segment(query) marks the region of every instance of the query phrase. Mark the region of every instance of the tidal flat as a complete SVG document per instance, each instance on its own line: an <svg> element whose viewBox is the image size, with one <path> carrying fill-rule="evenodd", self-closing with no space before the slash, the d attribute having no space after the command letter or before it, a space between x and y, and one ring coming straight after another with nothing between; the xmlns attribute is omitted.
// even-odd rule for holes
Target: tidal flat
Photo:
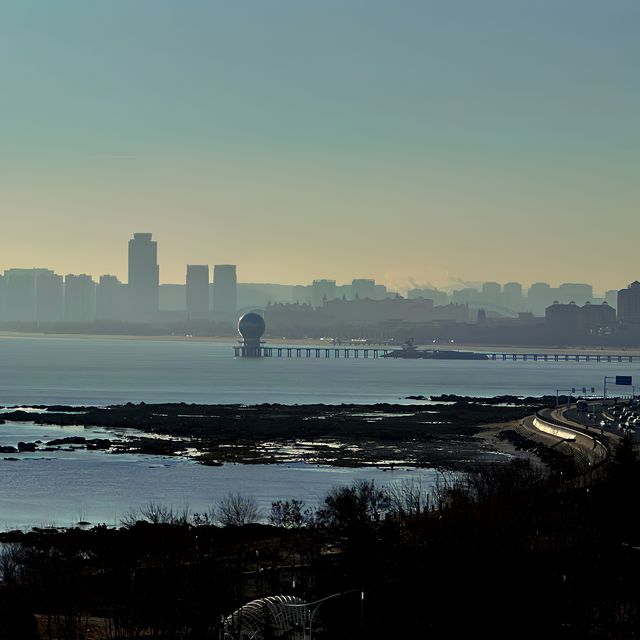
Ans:
<svg viewBox="0 0 640 640"><path fill-rule="evenodd" d="M33 407L4 407L1 415L6 422L81 427L100 427L107 430L107 436L99 439L82 437L76 434L49 441L21 442L15 447L4 447L3 453L56 450L97 449L117 453L191 457L204 465L241 464L277 464L297 462L344 467L377 466L464 469L482 462L496 459L497 450L476 437L487 425L521 420L549 402L548 398L519 398L497 397L492 400L449 396L424 404L327 405L323 404L299 405L264 404L251 406L173 403L163 404L127 404L102 407L86 406L44 405ZM108 431L118 432L118 437L108 438Z"/></svg>

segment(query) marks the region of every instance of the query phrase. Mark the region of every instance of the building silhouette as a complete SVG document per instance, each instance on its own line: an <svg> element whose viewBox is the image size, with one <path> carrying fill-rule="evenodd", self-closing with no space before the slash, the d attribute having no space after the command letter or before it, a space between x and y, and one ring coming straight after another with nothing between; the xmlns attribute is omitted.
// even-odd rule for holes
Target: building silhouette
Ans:
<svg viewBox="0 0 640 640"><path fill-rule="evenodd" d="M213 315L214 321L227 323L231 322L235 324L237 311L237 282L236 265L214 265Z"/></svg>
<svg viewBox="0 0 640 640"><path fill-rule="evenodd" d="M35 275L36 295L36 321L39 323L61 322L64 317L64 290L63 277L49 270L41 270Z"/></svg>
<svg viewBox="0 0 640 640"><path fill-rule="evenodd" d="M47 269L37 269L10 269L5 271L3 281L3 320L10 322L38 322L40 317L43 322L59 319L62 302L62 290L59 276ZM40 309L38 295L39 289L41 294ZM40 287L37 286L40 277Z"/></svg>
<svg viewBox="0 0 640 640"><path fill-rule="evenodd" d="M95 283L89 275L83 274L79 275L69 274L65 276L64 289L64 318L65 322L76 323L90 323L95 321Z"/></svg>
<svg viewBox="0 0 640 640"><path fill-rule="evenodd" d="M549 284L544 282L539 282L532 284L528 291L528 310L532 311L535 315L544 315L546 308L554 302L554 292Z"/></svg>
<svg viewBox="0 0 640 640"><path fill-rule="evenodd" d="M481 304L492 306L499 306L502 301L502 286L496 282L484 282L482 285L480 300Z"/></svg>
<svg viewBox="0 0 640 640"><path fill-rule="evenodd" d="M473 304L475 305L480 304L481 298L481 293L476 289L471 287L467 287L462 289L454 291L452 294L452 302L455 304Z"/></svg>
<svg viewBox="0 0 640 640"><path fill-rule="evenodd" d="M634 281L625 289L618 290L618 303L617 308L618 320L625 325L640 325L640 282Z"/></svg>
<svg viewBox="0 0 640 640"><path fill-rule="evenodd" d="M374 279L367 279L361 278L359 279L353 279L351 285L351 297L354 299L372 299L370 300L377 299L376 284Z"/></svg>
<svg viewBox="0 0 640 640"><path fill-rule="evenodd" d="M335 280L321 279L312 281L311 302L312 306L317 308L322 306L327 301L333 300L337 298L337 289Z"/></svg>
<svg viewBox="0 0 640 640"><path fill-rule="evenodd" d="M116 276L110 275L101 275L96 290L96 319L100 321L120 321L124 319L126 315L125 311L126 307L126 287Z"/></svg>
<svg viewBox="0 0 640 640"><path fill-rule="evenodd" d="M0 281L0 320L11 322L45 323L62 321L63 317L63 278L48 269L34 269L8 269Z"/></svg>
<svg viewBox="0 0 640 640"><path fill-rule="evenodd" d="M593 334L610 333L614 330L616 323L616 310L605 301L600 304L594 304L587 301L581 308L581 324L580 328L582 332Z"/></svg>
<svg viewBox="0 0 640 640"><path fill-rule="evenodd" d="M613 308L617 309L618 299L618 289L614 290L607 290L605 293L605 301Z"/></svg>
<svg viewBox="0 0 640 640"><path fill-rule="evenodd" d="M545 318L547 326L554 336L560 339L564 338L569 339L577 335L601 335L610 333L614 330L616 323L616 311L605 302L601 304L592 304L588 302L581 306L572 301L568 303L561 303L556 301L545 310Z"/></svg>
<svg viewBox="0 0 640 640"><path fill-rule="evenodd" d="M416 288L408 290L407 295L408 299L416 299L420 298L433 300L435 306L443 306L447 304L449 300L449 296L446 292L431 288Z"/></svg>
<svg viewBox="0 0 640 640"><path fill-rule="evenodd" d="M578 304L584 304L588 301L592 300L593 296L593 289L591 285L579 283L563 283L558 288L557 298L561 302L567 302L574 301Z"/></svg>
<svg viewBox="0 0 640 640"><path fill-rule="evenodd" d="M186 284L161 284L159 288L159 308L160 312L182 312L183 315L186 310Z"/></svg>
<svg viewBox="0 0 640 640"><path fill-rule="evenodd" d="M205 317L209 311L209 269L208 265L187 265L186 282L186 312L189 317Z"/></svg>
<svg viewBox="0 0 640 640"><path fill-rule="evenodd" d="M129 240L128 249L128 282L129 314L130 319L137 322L152 321L157 315L159 307L159 267L157 259L157 242L152 240L152 233L135 233L133 239Z"/></svg>
<svg viewBox="0 0 640 640"><path fill-rule="evenodd" d="M523 295L523 289L521 284L517 282L509 282L504 284L502 294L502 306L503 306L514 311L522 311L524 302Z"/></svg>
<svg viewBox="0 0 640 640"><path fill-rule="evenodd" d="M38 270L32 269L10 269L5 272L5 311L4 320L11 322L36 322L36 296L35 277Z"/></svg>

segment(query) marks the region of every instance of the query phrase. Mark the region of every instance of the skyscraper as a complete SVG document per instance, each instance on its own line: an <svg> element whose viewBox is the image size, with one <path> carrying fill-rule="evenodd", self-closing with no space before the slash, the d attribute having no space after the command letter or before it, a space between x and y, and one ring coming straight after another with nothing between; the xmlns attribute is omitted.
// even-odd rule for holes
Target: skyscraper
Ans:
<svg viewBox="0 0 640 640"><path fill-rule="evenodd" d="M90 276L85 274L79 275L69 274L65 276L64 299L64 318L66 322L83 323L93 322L95 319L95 283Z"/></svg>
<svg viewBox="0 0 640 640"><path fill-rule="evenodd" d="M99 283L96 289L96 319L102 321L113 321L122 320L125 316L125 307L126 303L125 296L126 289L116 276L110 275L100 275Z"/></svg>
<svg viewBox="0 0 640 640"><path fill-rule="evenodd" d="M152 240L152 233L134 233L133 239L129 240L128 251L128 282L129 314L132 321L152 321L157 314L159 306L159 268L157 260L157 242Z"/></svg>
<svg viewBox="0 0 640 640"><path fill-rule="evenodd" d="M626 325L640 325L640 282L636 281L629 285L626 289L623 289L618 292L618 301L617 312L619 321Z"/></svg>
<svg viewBox="0 0 640 640"><path fill-rule="evenodd" d="M480 299L482 304L490 306L495 306L501 304L502 288L498 282L484 282L482 285L481 295Z"/></svg>
<svg viewBox="0 0 640 640"><path fill-rule="evenodd" d="M352 292L352 298L365 299L375 299L376 295L375 280L371 279L353 279L351 284Z"/></svg>
<svg viewBox="0 0 640 640"><path fill-rule="evenodd" d="M335 299L337 296L336 280L320 279L318 280L313 280L312 285L312 305L317 308L322 307L325 301L329 301Z"/></svg>
<svg viewBox="0 0 640 640"><path fill-rule="evenodd" d="M52 271L46 270L42 270L36 274L35 278L36 286L36 318L38 323L57 322L62 321L64 316L64 295L63 278Z"/></svg>
<svg viewBox="0 0 640 640"><path fill-rule="evenodd" d="M503 306L514 311L520 311L523 307L523 292L522 285L517 282L510 282L503 285L502 306Z"/></svg>
<svg viewBox="0 0 640 640"><path fill-rule="evenodd" d="M618 290L608 290L605 294L605 299L608 304L613 307L617 309L618 299Z"/></svg>
<svg viewBox="0 0 640 640"><path fill-rule="evenodd" d="M558 298L560 302L565 302L565 303L573 301L577 304L583 304L593 298L593 290L591 285L579 283L562 283L558 289Z"/></svg>
<svg viewBox="0 0 640 640"><path fill-rule="evenodd" d="M6 280L4 275L0 275L0 321L4 319L5 306L6 284Z"/></svg>
<svg viewBox="0 0 640 640"><path fill-rule="evenodd" d="M235 323L237 310L237 284L236 265L214 265L214 272L213 316L215 321Z"/></svg>
<svg viewBox="0 0 640 640"><path fill-rule="evenodd" d="M551 305L554 301L553 297L555 292L548 283L542 282L539 282L532 284L528 291L527 302L528 309L536 315L544 315L547 307Z"/></svg>
<svg viewBox="0 0 640 640"><path fill-rule="evenodd" d="M476 289L472 287L467 287L462 289L453 291L452 296L452 302L455 304L472 304L476 305L480 303L480 292Z"/></svg>
<svg viewBox="0 0 640 640"><path fill-rule="evenodd" d="M39 270L35 269L10 269L5 271L5 310L4 319L8 321L21 322L34 322L37 320L36 309L36 276Z"/></svg>
<svg viewBox="0 0 640 640"><path fill-rule="evenodd" d="M55 322L63 320L63 286L62 277L47 269L11 269L4 272L4 311L1 317L6 321L29 322Z"/></svg>
<svg viewBox="0 0 640 640"><path fill-rule="evenodd" d="M189 317L204 317L209 311L209 269L208 265L187 265L186 284L186 310Z"/></svg>

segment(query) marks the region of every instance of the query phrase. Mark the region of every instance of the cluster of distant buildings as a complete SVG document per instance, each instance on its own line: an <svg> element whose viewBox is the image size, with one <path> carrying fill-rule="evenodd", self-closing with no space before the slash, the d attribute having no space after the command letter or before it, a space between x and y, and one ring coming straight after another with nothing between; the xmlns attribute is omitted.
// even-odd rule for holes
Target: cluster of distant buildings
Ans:
<svg viewBox="0 0 640 640"><path fill-rule="evenodd" d="M128 283L123 283L114 275L101 275L97 283L90 275L59 275L48 269L8 269L0 277L0 321L7 324L17 323L43 325L71 324L112 323L135 323L154 324L171 318L163 315L161 300L163 287L160 283L157 255L157 242L153 240L151 233L135 233L128 246ZM237 281L235 265L215 265L211 281L209 265L187 265L183 312L196 318L227 323L235 323L237 306Z"/></svg>
<svg viewBox="0 0 640 640"><path fill-rule="evenodd" d="M135 233L128 246L128 280L125 284L114 275L101 275L97 281L87 274L61 276L50 269L8 269L0 277L0 322L3 327L56 329L63 325L85 326L82 330L90 331L97 323L125 333L132 324L154 327L159 331L180 331L193 326L220 334L233 331L238 316L251 310L264 314L270 334L290 337L363 336L385 339L409 337L426 340L555 343L615 336L634 341L640 337L640 283L634 282L625 289L607 291L601 297L595 296L591 284L565 283L555 287L541 281L525 290L520 283L485 282L478 287L464 287L449 293L433 288L411 288L404 297L372 279L359 278L342 285L331 279L318 279L307 285L288 285L268 283L237 283L236 265L186 265L185 283L161 285L157 243L150 233Z"/></svg>
<svg viewBox="0 0 640 640"><path fill-rule="evenodd" d="M567 284L555 288L539 285L533 286L525 297L518 283L503 287L495 283L487 283L480 289L464 289L448 295L441 291L425 289L411 289L406 297L397 296L376 300L369 298L324 297L322 304L315 306L310 302L270 304L264 312L271 333L289 336L335 336L356 335L379 340L412 338L420 342L452 342L487 344L602 344L618 345L640 344L640 283L635 282L620 291L610 292L603 298L594 297L591 285Z"/></svg>

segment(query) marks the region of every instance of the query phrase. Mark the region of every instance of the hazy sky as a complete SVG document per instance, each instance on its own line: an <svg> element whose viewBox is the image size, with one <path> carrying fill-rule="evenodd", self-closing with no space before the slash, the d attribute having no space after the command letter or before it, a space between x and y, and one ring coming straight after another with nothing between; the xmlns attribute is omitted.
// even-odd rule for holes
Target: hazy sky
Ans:
<svg viewBox="0 0 640 640"><path fill-rule="evenodd" d="M467 280L590 281L603 290L640 278L640 2L636 0L35 0L0 0L0 268L43 265L59 271L126 274L126 242L134 231L151 231L158 240L162 282L183 282L186 263L238 263L241 281L301 282L321 277L343 280L370 276L394 286Z"/></svg>

